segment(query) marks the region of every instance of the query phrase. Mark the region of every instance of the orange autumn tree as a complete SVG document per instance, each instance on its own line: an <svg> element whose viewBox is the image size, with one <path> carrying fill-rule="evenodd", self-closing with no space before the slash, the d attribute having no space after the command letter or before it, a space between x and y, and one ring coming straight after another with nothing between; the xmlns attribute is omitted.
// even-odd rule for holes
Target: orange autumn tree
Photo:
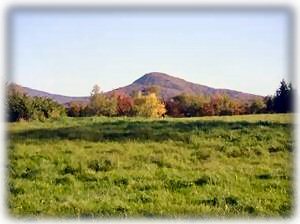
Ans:
<svg viewBox="0 0 300 224"><path fill-rule="evenodd" d="M133 106L134 102L132 97L122 92L116 92L118 91L114 92L113 93L111 97L111 98L115 98L117 101L117 115L120 116L132 116L133 114Z"/></svg>

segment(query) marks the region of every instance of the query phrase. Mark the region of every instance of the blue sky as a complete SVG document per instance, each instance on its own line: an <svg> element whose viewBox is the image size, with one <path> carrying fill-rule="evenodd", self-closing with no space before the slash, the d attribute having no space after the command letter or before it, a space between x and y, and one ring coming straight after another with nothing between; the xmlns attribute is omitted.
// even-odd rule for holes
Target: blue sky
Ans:
<svg viewBox="0 0 300 224"><path fill-rule="evenodd" d="M77 96L89 95L93 85L97 84L105 91L130 84L144 74L153 71L164 72L184 79L193 82L217 88L225 88L263 95L273 94L282 78L288 79L288 14L283 11L266 12L262 11L226 12L219 11L211 12L206 11L182 12L131 12L121 11L111 12L107 11L79 12L23 11L15 11L12 18L12 64L13 68L9 77L13 81L24 86L59 94Z"/></svg>

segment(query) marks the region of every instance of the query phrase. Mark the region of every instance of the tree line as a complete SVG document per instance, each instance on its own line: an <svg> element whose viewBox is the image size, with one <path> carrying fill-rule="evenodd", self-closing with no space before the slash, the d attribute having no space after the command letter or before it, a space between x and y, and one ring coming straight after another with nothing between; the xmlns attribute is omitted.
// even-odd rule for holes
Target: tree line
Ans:
<svg viewBox="0 0 300 224"><path fill-rule="evenodd" d="M164 100L160 97L160 92L158 87L152 86L142 91L134 91L129 95L122 93L114 92L110 94L104 94L96 84L93 88L90 97L89 102L71 102L64 106L51 99L39 97L30 97L19 87L11 84L8 88L7 107L8 121L55 119L64 116L78 117L95 116L132 116L151 117L156 118L165 116L178 117L212 116L225 115L257 114L260 113L285 113L292 112L292 105L294 93L291 83L287 84L283 79L274 96L258 97L250 101L232 99L227 94L218 94L210 96L203 96L183 94Z"/></svg>

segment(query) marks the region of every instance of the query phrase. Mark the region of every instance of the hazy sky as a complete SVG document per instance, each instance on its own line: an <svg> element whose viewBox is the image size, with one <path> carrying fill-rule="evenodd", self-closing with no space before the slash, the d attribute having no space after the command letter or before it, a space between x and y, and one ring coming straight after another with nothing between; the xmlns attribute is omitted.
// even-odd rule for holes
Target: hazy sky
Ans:
<svg viewBox="0 0 300 224"><path fill-rule="evenodd" d="M76 96L89 95L93 85L97 83L105 91L130 84L144 74L153 71L164 72L184 79L193 82L218 88L227 88L262 95L273 94L282 78L288 78L288 43L289 39L288 30L289 20L288 15L285 11L263 12L227 12L217 11L213 12L203 11L186 12L100 11L71 13L66 11L55 12L47 11L18 11L13 14L11 23L12 35L10 39L12 47L12 64L11 77L13 81L24 86L59 94Z"/></svg>

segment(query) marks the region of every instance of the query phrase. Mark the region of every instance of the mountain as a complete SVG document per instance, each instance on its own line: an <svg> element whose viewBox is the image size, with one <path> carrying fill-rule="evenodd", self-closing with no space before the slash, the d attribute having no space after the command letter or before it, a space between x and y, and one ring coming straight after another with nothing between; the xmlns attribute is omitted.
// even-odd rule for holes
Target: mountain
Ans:
<svg viewBox="0 0 300 224"><path fill-rule="evenodd" d="M249 101L258 98L262 98L262 96L226 89L218 89L190 82L184 80L164 73L158 72L152 72L144 75L129 85L124 87L121 87L105 93L109 95L113 93L124 93L129 95L134 91L142 91L152 86L157 86L160 90L161 97L166 100L174 96L184 93L195 95L203 95L226 94L233 99L244 100ZM33 89L26 87L22 87L25 93L26 93L30 96L34 96L47 97L52 99L62 104L68 105L68 103L72 101L83 102L88 102L89 98L88 96L80 97L76 97L54 94L38 90Z"/></svg>
<svg viewBox="0 0 300 224"><path fill-rule="evenodd" d="M129 94L133 91L142 91L151 86L155 86L159 87L161 95L163 99L168 99L177 95L184 93L195 95L207 95L222 94L226 94L230 97L235 99L246 100L251 100L257 98L261 98L262 96L226 89L218 89L186 81L183 79L177 78L164 73L158 72L152 72L142 76L131 84L127 86L116 89L109 92L121 92Z"/></svg>
<svg viewBox="0 0 300 224"><path fill-rule="evenodd" d="M26 87L21 86L16 84L12 84L18 88L21 88L23 92L24 92L28 95L33 97L36 96L48 98L52 99L56 101L61 104L67 104L67 103L72 101L87 102L89 99L89 97L77 97L67 96L56 94L49 93L47 92L34 89Z"/></svg>

